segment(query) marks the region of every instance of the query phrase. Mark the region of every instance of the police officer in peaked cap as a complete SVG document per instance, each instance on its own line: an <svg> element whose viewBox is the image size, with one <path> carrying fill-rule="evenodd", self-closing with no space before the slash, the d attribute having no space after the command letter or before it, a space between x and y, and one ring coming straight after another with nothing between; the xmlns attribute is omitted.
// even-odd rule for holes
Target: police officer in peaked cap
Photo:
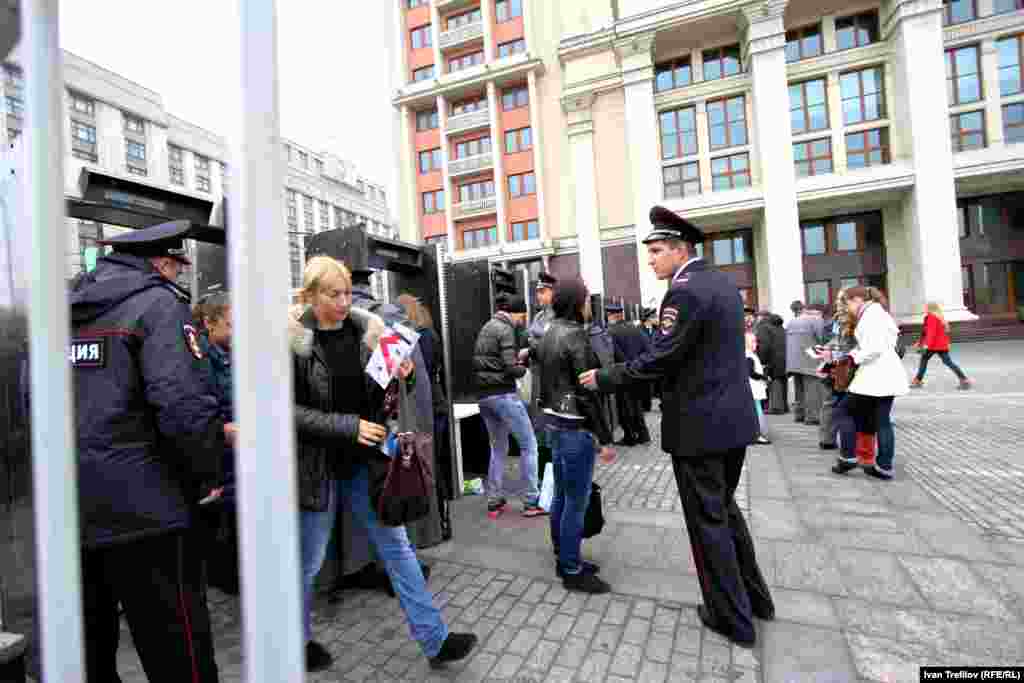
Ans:
<svg viewBox="0 0 1024 683"><path fill-rule="evenodd" d="M203 356L184 291L173 282L188 263L182 244L192 231L189 221L176 221L103 240L114 252L98 260L95 270L77 277L70 294L72 329L70 356L75 386L87 681L115 682L119 627L118 603L124 610L140 660L151 683L208 683L218 680L198 542L192 529L199 501L216 497L222 454L236 430L218 417L218 405L207 390L202 371Z"/></svg>
<svg viewBox="0 0 1024 683"><path fill-rule="evenodd" d="M633 360L579 376L587 388L613 391L618 387L660 378L663 382L662 447L671 457L705 603L697 610L704 625L746 647L754 644L756 635L752 617L774 618L773 600L759 569L748 528L734 498L748 445L753 443L759 430L746 366L743 304L737 288L729 276L711 269L696 253L695 246L704 239L700 230L676 214L659 206L650 212L651 231L644 240L648 250L648 262L659 279L671 282L662 302L651 350Z"/></svg>

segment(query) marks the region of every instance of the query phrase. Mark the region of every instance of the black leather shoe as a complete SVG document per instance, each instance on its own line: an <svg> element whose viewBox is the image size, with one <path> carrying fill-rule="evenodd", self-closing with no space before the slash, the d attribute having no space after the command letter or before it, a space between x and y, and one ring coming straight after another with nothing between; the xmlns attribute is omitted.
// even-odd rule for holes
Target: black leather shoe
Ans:
<svg viewBox="0 0 1024 683"><path fill-rule="evenodd" d="M326 670L333 664L333 657L323 646L315 641L311 641L305 646L306 664L306 671L311 673Z"/></svg>
<svg viewBox="0 0 1024 683"><path fill-rule="evenodd" d="M858 466L855 464L849 464L841 462L837 462L831 469L832 472L839 475L845 475L856 468Z"/></svg>
<svg viewBox="0 0 1024 683"><path fill-rule="evenodd" d="M600 571L600 565L583 560L581 560L581 573L588 574L598 574ZM556 575L561 579L565 578L566 575L559 565L556 558Z"/></svg>
<svg viewBox="0 0 1024 683"><path fill-rule="evenodd" d="M838 450L838 445L834 444L819 443L819 448L822 450Z"/></svg>
<svg viewBox="0 0 1024 683"><path fill-rule="evenodd" d="M566 590L594 594L605 594L611 592L611 586L595 574L582 572L578 574L567 574L563 575L563 586Z"/></svg>
<svg viewBox="0 0 1024 683"><path fill-rule="evenodd" d="M740 637L730 632L719 626L704 604L698 607L698 616L706 627L731 641L738 646L746 648L750 648L754 646L756 639L755 635Z"/></svg>
<svg viewBox="0 0 1024 683"><path fill-rule="evenodd" d="M444 643L441 649L437 655L429 660L430 666L435 669L441 668L447 663L461 660L468 656L479 640L475 634L467 633L450 633Z"/></svg>
<svg viewBox="0 0 1024 683"><path fill-rule="evenodd" d="M767 607L757 608L753 608L752 611L755 617L764 621L774 621L775 617L775 613L774 606L770 605Z"/></svg>

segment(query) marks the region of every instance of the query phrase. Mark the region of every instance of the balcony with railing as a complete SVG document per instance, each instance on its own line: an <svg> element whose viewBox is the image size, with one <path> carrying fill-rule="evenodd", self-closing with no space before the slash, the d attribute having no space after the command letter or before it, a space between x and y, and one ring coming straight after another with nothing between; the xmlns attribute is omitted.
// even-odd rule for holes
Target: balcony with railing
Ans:
<svg viewBox="0 0 1024 683"><path fill-rule="evenodd" d="M453 219L464 219L496 212L497 206L497 200L496 196L491 196L478 199L461 202L453 205Z"/></svg>
<svg viewBox="0 0 1024 683"><path fill-rule="evenodd" d="M449 177L455 177L475 173L493 168L494 164L493 154L489 152L487 153L451 160L448 165Z"/></svg>
<svg viewBox="0 0 1024 683"><path fill-rule="evenodd" d="M466 8L480 5L479 0L434 0L434 4L440 12L445 14Z"/></svg>
<svg viewBox="0 0 1024 683"><path fill-rule="evenodd" d="M482 39L484 35L484 25L482 21L476 22L445 31L441 32L439 38L439 47L443 50L459 46L478 39Z"/></svg>
<svg viewBox="0 0 1024 683"><path fill-rule="evenodd" d="M490 127L490 112L487 108L455 115L449 116L446 125L446 132L450 135L458 133L463 133Z"/></svg>

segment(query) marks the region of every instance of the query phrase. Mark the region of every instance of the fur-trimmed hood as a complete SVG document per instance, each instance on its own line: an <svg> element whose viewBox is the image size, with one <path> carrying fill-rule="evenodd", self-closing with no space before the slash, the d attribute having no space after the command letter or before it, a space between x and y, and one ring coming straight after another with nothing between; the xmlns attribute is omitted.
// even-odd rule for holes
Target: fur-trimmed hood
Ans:
<svg viewBox="0 0 1024 683"><path fill-rule="evenodd" d="M292 350L298 357L307 358L312 354L314 339L314 332L319 327L311 305L298 305L292 307L289 312L289 339ZM363 342L367 349L371 351L375 349L386 326L384 320L379 316L365 309L353 306L350 310L349 316L361 334Z"/></svg>

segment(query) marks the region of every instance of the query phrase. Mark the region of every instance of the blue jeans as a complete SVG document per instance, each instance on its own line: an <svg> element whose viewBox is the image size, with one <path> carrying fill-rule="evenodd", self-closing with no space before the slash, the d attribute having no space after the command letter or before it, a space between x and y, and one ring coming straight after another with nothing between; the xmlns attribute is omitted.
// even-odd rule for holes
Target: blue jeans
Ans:
<svg viewBox="0 0 1024 683"><path fill-rule="evenodd" d="M891 418L894 396L880 397L857 395L852 395L850 411L851 409L856 425L856 431L861 433L877 435L877 451L875 463L875 468L883 474L892 477L894 470L893 464L895 453L895 437Z"/></svg>
<svg viewBox="0 0 1024 683"><path fill-rule="evenodd" d="M551 444L555 486L555 491L550 512L551 531L553 543L557 546L559 567L567 574L577 574L581 571L580 550L584 520L590 497L596 453L594 437L589 431L549 427L548 432Z"/></svg>
<svg viewBox="0 0 1024 683"><path fill-rule="evenodd" d="M761 401L755 399L754 403L758 419L760 435L765 436L767 432L767 426L761 405Z"/></svg>
<svg viewBox="0 0 1024 683"><path fill-rule="evenodd" d="M408 540L405 527L389 527L380 525L372 508L369 492L368 467L359 465L351 479L334 481L327 510L323 512L300 510L300 538L304 607L304 636L307 643L312 639L311 626L311 607L314 581L323 563L333 530L338 509L343 499L348 499L354 522L365 527L392 583L410 627L411 636L416 640L427 657L435 657L449 634L438 607L434 606L413 547Z"/></svg>
<svg viewBox="0 0 1024 683"><path fill-rule="evenodd" d="M926 350L922 353L916 378L919 382L924 379L930 359L934 355L938 355L943 363L962 381L966 379L966 375L956 363L951 358L948 351L936 351Z"/></svg>
<svg viewBox="0 0 1024 683"><path fill-rule="evenodd" d="M516 393L480 398L479 407L481 416L485 423L491 445L491 453L488 476L486 484L486 496L492 501L503 497L503 480L505 461L508 450L508 440L510 434L514 436L520 448L520 478L527 486L523 497L525 505L536 505L539 497L538 480L538 448L533 426L524 403Z"/></svg>
<svg viewBox="0 0 1024 683"><path fill-rule="evenodd" d="M834 396L834 404L832 408L832 426L838 434L838 440L840 448L839 460L849 464L856 464L857 460L855 451L856 427L852 415L849 410L848 394L844 392L836 392Z"/></svg>

